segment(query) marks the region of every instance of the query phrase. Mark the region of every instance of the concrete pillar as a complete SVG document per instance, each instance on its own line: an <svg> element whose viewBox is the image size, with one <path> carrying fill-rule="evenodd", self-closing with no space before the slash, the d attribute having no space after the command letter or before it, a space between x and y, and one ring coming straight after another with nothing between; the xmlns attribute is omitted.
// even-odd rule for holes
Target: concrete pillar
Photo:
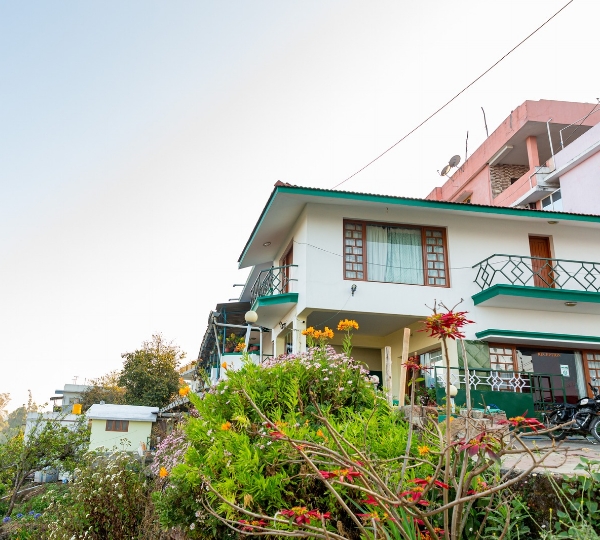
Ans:
<svg viewBox="0 0 600 540"><path fill-rule="evenodd" d="M537 138L534 136L530 136L526 138L527 153L528 157L529 169L532 170L540 165L538 150L537 142Z"/></svg>
<svg viewBox="0 0 600 540"><path fill-rule="evenodd" d="M295 317L292 322L293 334L293 352L298 353L306 351L306 336L302 335L302 331L306 330L306 318Z"/></svg>

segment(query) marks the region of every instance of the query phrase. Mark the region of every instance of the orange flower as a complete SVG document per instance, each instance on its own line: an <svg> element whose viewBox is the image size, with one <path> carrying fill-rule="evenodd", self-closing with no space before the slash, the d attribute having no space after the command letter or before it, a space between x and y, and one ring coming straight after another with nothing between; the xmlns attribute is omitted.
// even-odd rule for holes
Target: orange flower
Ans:
<svg viewBox="0 0 600 540"><path fill-rule="evenodd" d="M223 361L225 362L222 362L221 367L225 369L226 370L228 369L227 362Z"/></svg>
<svg viewBox="0 0 600 540"><path fill-rule="evenodd" d="M340 321L338 324L337 330L340 331L349 331L352 329L358 330L360 328L359 327L358 323L354 320L345 319L345 320Z"/></svg>
<svg viewBox="0 0 600 540"><path fill-rule="evenodd" d="M331 339L335 336L334 335L333 331L326 326L324 331L322 333L323 337L325 337L329 339Z"/></svg>
<svg viewBox="0 0 600 540"><path fill-rule="evenodd" d="M310 326L312 327L307 328L306 330L302 331L302 335L308 336L306 335L308 335L312 336L314 333L315 332L314 327Z"/></svg>
<svg viewBox="0 0 600 540"><path fill-rule="evenodd" d="M165 467L161 467L159 471L159 477L161 478L165 478L169 473Z"/></svg>
<svg viewBox="0 0 600 540"><path fill-rule="evenodd" d="M319 428L316 433L316 435L320 437L325 438L325 436L322 430Z"/></svg>
<svg viewBox="0 0 600 540"><path fill-rule="evenodd" d="M221 423L220 429L225 431L230 430L232 425L231 422L227 421L222 424Z"/></svg>
<svg viewBox="0 0 600 540"><path fill-rule="evenodd" d="M184 397L188 395L190 391L190 387L189 386L185 386L185 387L179 389L179 395L182 397Z"/></svg>

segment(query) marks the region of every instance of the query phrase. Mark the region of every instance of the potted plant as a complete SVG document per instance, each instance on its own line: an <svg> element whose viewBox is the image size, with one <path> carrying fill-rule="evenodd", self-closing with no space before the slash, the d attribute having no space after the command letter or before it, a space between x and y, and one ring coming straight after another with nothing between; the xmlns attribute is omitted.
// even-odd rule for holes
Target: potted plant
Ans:
<svg viewBox="0 0 600 540"><path fill-rule="evenodd" d="M251 344L248 349L250 352L254 352L259 351L259 346L256 344Z"/></svg>
<svg viewBox="0 0 600 540"><path fill-rule="evenodd" d="M239 341L237 337L234 333L231 333L226 339L224 351L226 352L224 353L232 353L236 347Z"/></svg>

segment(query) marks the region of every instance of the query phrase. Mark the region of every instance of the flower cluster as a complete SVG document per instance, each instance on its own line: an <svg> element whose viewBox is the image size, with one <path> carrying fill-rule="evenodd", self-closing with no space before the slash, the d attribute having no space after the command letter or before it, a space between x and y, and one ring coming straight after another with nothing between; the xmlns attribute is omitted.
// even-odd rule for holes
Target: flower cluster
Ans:
<svg viewBox="0 0 600 540"><path fill-rule="evenodd" d="M279 513L285 516L293 519L296 524L310 524L311 520L329 519L332 515L328 512L322 513L317 510L309 510L305 507L294 507L291 509L285 509L280 511Z"/></svg>
<svg viewBox="0 0 600 540"><path fill-rule="evenodd" d="M358 330L360 328L359 327L358 323L354 320L344 319L339 322L337 328L338 331L349 331L352 329Z"/></svg>
<svg viewBox="0 0 600 540"><path fill-rule="evenodd" d="M437 337L441 339L451 338L450 339L464 338L465 336L461 329L466 325L474 322L466 318L467 311L457 312L450 310L444 313L435 312L424 320L425 329L422 331L428 331L430 337Z"/></svg>
<svg viewBox="0 0 600 540"><path fill-rule="evenodd" d="M401 493L400 496L405 497L413 504L419 504L423 506L427 506L431 503L424 498L425 491L427 486L437 487L443 489L450 489L450 486L438 480L434 480L430 477L424 478L426 479L416 478L409 481L417 485Z"/></svg>
<svg viewBox="0 0 600 540"><path fill-rule="evenodd" d="M535 418L526 418L522 416L516 416L518 417L513 417L507 420L502 420L498 421L498 424L507 424L513 427L518 428L528 428L536 431L539 429L545 429L545 426Z"/></svg>
<svg viewBox="0 0 600 540"><path fill-rule="evenodd" d="M239 342L237 344L234 349L234 352L242 352L245 348L246 347L245 340L244 338L241 338Z"/></svg>
<svg viewBox="0 0 600 540"><path fill-rule="evenodd" d="M189 446L189 442L185 434L181 431L175 430L161 441L157 446L155 456L150 468L153 474L162 478L166 476L162 471L163 468L167 473L177 465L183 462L185 454Z"/></svg>
<svg viewBox="0 0 600 540"><path fill-rule="evenodd" d="M191 389L190 388L188 385L185 386L179 389L179 395L182 397L184 397L188 395Z"/></svg>
<svg viewBox="0 0 600 540"><path fill-rule="evenodd" d="M302 334L316 341L323 339L331 339L335 336L333 332L327 325L324 330L315 330L312 326L301 332Z"/></svg>
<svg viewBox="0 0 600 540"><path fill-rule="evenodd" d="M249 532L253 531L256 527L264 527L268 525L267 522L262 519L257 520L249 521L242 519L238 522L243 525L240 529L245 532Z"/></svg>
<svg viewBox="0 0 600 540"><path fill-rule="evenodd" d="M342 482L346 480L351 483L353 483L353 478L361 476L361 473L350 468L344 469L338 469L331 471L318 471L323 479L330 479L335 478Z"/></svg>

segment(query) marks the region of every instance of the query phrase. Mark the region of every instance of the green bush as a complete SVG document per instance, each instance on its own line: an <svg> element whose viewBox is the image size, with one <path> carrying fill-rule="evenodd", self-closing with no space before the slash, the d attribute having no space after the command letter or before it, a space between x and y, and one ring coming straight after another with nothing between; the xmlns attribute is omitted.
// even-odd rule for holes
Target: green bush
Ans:
<svg viewBox="0 0 600 540"><path fill-rule="evenodd" d="M64 496L56 500L47 510L54 517L49 524L49 529L46 538L50 540L70 540L74 538L84 538L92 540L114 540L147 538L141 525L150 502L149 497L150 487L139 462L130 455L122 451L107 455L86 454L81 467L75 471L75 479Z"/></svg>
<svg viewBox="0 0 600 540"><path fill-rule="evenodd" d="M281 510L301 506L333 514L332 521L340 520L338 527L344 527L347 516L340 511L339 502L299 457L298 453L285 437L300 441L313 441L336 448L325 425L326 421L350 443L382 463L390 459L389 475L382 471L391 483L398 484L400 480L397 458L405 452L408 428L406 422L377 395L360 364L327 346L311 348L307 353L277 358L258 366L246 361L239 371L227 371L227 380L221 382L202 399L189 396L198 411L198 418L188 418L185 428L190 444L184 464L178 465L164 478L162 489L153 495L163 526L183 526L192 538L227 538L231 533L211 512L235 521L245 517L220 498L251 511L273 515ZM427 474L426 470L412 468L408 475Z"/></svg>

